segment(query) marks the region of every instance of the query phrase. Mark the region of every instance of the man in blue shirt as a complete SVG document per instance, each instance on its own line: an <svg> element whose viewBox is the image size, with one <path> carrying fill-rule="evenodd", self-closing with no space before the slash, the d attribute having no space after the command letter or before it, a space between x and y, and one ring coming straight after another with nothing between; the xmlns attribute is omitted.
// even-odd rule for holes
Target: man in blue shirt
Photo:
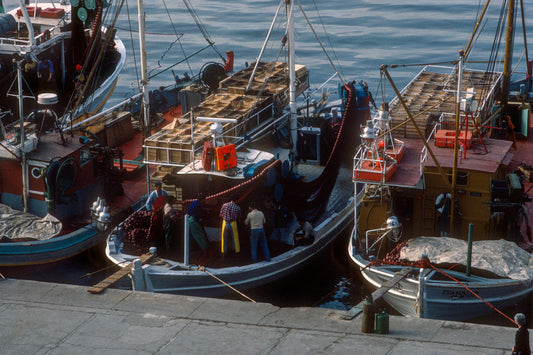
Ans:
<svg viewBox="0 0 533 355"><path fill-rule="evenodd" d="M53 80L54 71L53 64L50 59L40 60L37 66L37 75L39 82L39 91L48 90L55 90L55 84Z"/></svg>
<svg viewBox="0 0 533 355"><path fill-rule="evenodd" d="M155 190L151 192L151 193L148 198L145 205L147 211L152 211L153 209L153 205L157 198L163 196L168 196L168 195L166 191L162 189L162 184L159 180L154 183L155 187Z"/></svg>

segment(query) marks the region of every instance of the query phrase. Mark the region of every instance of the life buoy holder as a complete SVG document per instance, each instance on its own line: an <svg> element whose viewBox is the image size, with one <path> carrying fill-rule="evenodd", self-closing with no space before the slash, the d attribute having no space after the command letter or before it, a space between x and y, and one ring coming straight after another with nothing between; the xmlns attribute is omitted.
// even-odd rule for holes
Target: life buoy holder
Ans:
<svg viewBox="0 0 533 355"><path fill-rule="evenodd" d="M204 143L202 159L202 166L206 171L210 171L212 167L213 157L213 152L214 150L210 141L209 141L204 142Z"/></svg>

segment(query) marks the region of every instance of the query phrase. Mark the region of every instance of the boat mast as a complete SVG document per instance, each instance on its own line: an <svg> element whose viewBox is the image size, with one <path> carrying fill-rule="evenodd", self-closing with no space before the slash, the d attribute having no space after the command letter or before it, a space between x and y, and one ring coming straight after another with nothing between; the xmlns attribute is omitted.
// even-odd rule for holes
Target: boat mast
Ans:
<svg viewBox="0 0 533 355"><path fill-rule="evenodd" d="M19 116L20 120L20 137L21 157L22 179L22 187L23 207L23 211L27 213L28 207L28 186L27 165L25 147L25 137L24 122L23 101L22 80L22 76L21 65L18 61L16 62L17 70L18 99Z"/></svg>
<svg viewBox="0 0 533 355"><path fill-rule="evenodd" d="M35 47L36 45L35 37L33 26L31 20L27 11L24 3L23 0L18 0L19 6L25 21L26 27L27 27L30 44L31 48Z"/></svg>
<svg viewBox="0 0 533 355"><path fill-rule="evenodd" d="M143 92L142 101L142 110L144 118L145 126L145 139L150 136L151 130L150 125L149 94L148 83L149 79L147 73L147 63L145 45L145 13L144 13L142 0L138 0L138 11L139 33L139 37L141 61L141 74L142 94ZM150 177L149 166L150 165L146 164L146 172L147 176L146 180L148 193L150 192Z"/></svg>
<svg viewBox="0 0 533 355"><path fill-rule="evenodd" d="M512 63L514 30L515 10L515 4L514 0L509 0L508 13L507 25L506 34L505 51L504 60L504 68L502 76L502 88L501 99L502 113L501 120L505 120L507 116L508 96L510 84L510 78L512 69L511 67Z"/></svg>
<svg viewBox="0 0 533 355"><path fill-rule="evenodd" d="M290 119L291 145L291 153L293 157L296 155L297 147L297 128L298 130L296 115L296 95L295 82L296 78L295 71L295 64L294 59L295 55L294 36L294 27L293 18L294 0L286 0L289 9L287 28L288 26L288 41L289 55L288 59L289 69L289 97Z"/></svg>
<svg viewBox="0 0 533 355"><path fill-rule="evenodd" d="M455 126L454 147L451 188L451 195L450 218L450 235L453 236L453 232L455 208L455 195L456 189L457 169L458 151L460 116L460 103L461 105L463 67L464 61L464 51L460 49L459 56L457 76L457 87L455 115Z"/></svg>

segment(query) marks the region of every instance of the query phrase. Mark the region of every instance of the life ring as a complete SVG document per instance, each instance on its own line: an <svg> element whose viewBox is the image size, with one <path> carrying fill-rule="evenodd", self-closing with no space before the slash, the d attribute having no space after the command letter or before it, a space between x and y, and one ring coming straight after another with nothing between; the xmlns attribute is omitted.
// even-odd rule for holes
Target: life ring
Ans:
<svg viewBox="0 0 533 355"><path fill-rule="evenodd" d="M442 214L444 210L446 204L446 200L451 201L451 194L449 193L443 193L439 195L438 195L435 201L435 207L436 211Z"/></svg>
<svg viewBox="0 0 533 355"><path fill-rule="evenodd" d="M212 145L210 141L209 141L204 142L204 143L202 159L202 165L205 171L210 171L212 167L213 157L213 149Z"/></svg>

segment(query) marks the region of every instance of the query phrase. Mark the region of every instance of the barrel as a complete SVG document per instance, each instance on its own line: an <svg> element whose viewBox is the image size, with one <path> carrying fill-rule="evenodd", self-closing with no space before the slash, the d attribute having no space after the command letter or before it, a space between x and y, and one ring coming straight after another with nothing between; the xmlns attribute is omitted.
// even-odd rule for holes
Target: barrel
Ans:
<svg viewBox="0 0 533 355"><path fill-rule="evenodd" d="M365 298L363 303L362 326L362 333L374 333L374 325L376 309L376 305L373 301L371 296Z"/></svg>
<svg viewBox="0 0 533 355"><path fill-rule="evenodd" d="M377 313L376 313L375 317L376 333L381 334L388 334L389 332L389 316L385 309L384 309Z"/></svg>
<svg viewBox="0 0 533 355"><path fill-rule="evenodd" d="M11 14L7 14L4 13L0 14L0 36L5 37L7 37L7 32L12 32L17 30L17 23L14 17Z"/></svg>

